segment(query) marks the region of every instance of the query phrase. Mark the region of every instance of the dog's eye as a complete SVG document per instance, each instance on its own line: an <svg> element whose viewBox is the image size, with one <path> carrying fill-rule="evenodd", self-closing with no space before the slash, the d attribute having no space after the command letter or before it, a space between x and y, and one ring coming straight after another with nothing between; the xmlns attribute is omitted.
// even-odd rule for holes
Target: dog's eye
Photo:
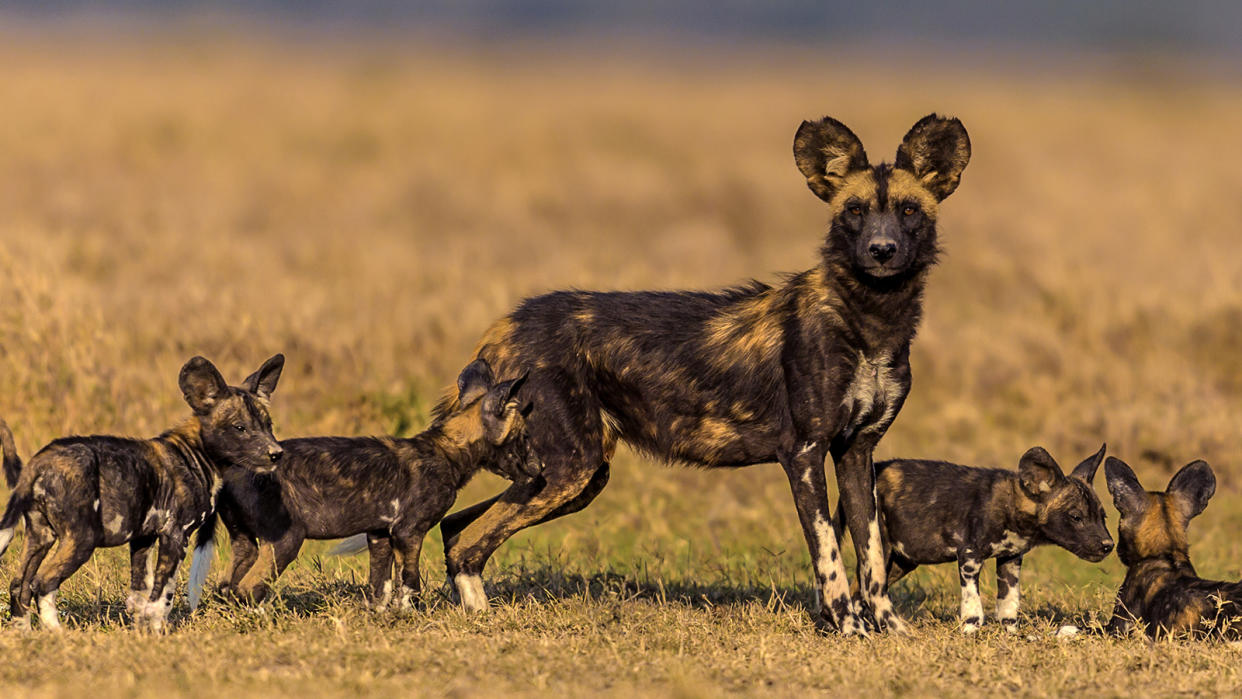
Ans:
<svg viewBox="0 0 1242 699"><path fill-rule="evenodd" d="M903 216L909 217L914 215L919 210L913 206L908 205L902 208L902 212Z"/></svg>
<svg viewBox="0 0 1242 699"><path fill-rule="evenodd" d="M847 207L848 213L854 216L862 216L862 207L857 204L852 204Z"/></svg>
<svg viewBox="0 0 1242 699"><path fill-rule="evenodd" d="M238 423L233 425L234 429L239 432L246 432L246 427L242 424Z"/></svg>
<svg viewBox="0 0 1242 699"><path fill-rule="evenodd" d="M1076 513L1072 513L1068 516L1073 522L1077 524L1082 522L1083 518L1080 514Z"/></svg>

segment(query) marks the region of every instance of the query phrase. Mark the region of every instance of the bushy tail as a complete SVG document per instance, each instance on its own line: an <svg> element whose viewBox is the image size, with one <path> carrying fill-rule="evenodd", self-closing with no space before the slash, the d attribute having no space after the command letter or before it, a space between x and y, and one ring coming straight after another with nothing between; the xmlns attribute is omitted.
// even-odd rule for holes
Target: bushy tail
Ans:
<svg viewBox="0 0 1242 699"><path fill-rule="evenodd" d="M196 610L201 601L202 594L210 569L214 552L215 533L217 520L217 514L213 511L199 528L197 532L196 543L189 575L188 588L189 603L192 611Z"/></svg>
<svg viewBox="0 0 1242 699"><path fill-rule="evenodd" d="M11 489L15 488L20 475L22 464L21 460L17 453L10 429L4 421L0 419L0 447L3 451L3 471L7 486Z"/></svg>
<svg viewBox="0 0 1242 699"><path fill-rule="evenodd" d="M367 549L368 545L367 534L358 534L342 540L329 551L329 554L337 556L352 555Z"/></svg>

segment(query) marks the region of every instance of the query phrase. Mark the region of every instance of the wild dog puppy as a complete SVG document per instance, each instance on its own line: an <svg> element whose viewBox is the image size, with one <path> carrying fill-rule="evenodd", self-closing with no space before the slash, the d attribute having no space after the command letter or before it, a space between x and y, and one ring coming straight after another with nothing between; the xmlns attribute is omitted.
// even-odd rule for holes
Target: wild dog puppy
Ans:
<svg viewBox="0 0 1242 699"><path fill-rule="evenodd" d="M1120 515L1118 555L1128 570L1118 593L1114 613L1105 630L1116 635L1127 633L1137 622L1149 637L1177 635L1205 636L1210 635L1233 639L1242 638L1242 582L1222 582L1200 578L1190 562L1187 529L1189 521L1205 509L1216 488L1216 479L1210 466L1202 460L1190 463L1173 476L1164 492L1146 492L1130 467L1119 459L1110 457L1105 465L1107 485Z"/></svg>
<svg viewBox="0 0 1242 699"><path fill-rule="evenodd" d="M26 534L21 564L9 588L12 617L16 626L30 628L30 603L36 598L43 627L60 629L55 600L60 584L88 560L95 549L129 543L131 556L131 593L127 604L138 625L162 631L175 591L175 575L191 533L210 515L222 476L235 470L269 471L283 454L273 435L267 403L277 384L285 358L278 353L238 387L230 387L209 360L195 356L181 368L179 384L194 416L154 439L145 440L106 436L70 437L55 440L36 453L24 468L17 459L7 427L2 431L6 469L13 491L0 524L0 555L8 545L19 522L24 519ZM151 554L158 542L157 559L152 566Z"/></svg>
<svg viewBox="0 0 1242 699"><path fill-rule="evenodd" d="M1016 630L1020 597L1019 576L1023 556L1037 545L1056 544L1093 563L1101 560L1114 548L1102 506L1091 485L1105 452L1105 446L1078 465L1067 478L1053 457L1041 447L1033 447L1021 457L1017 471L968 467L944 462L902 459L877 463L877 491L888 543L888 581L890 585L921 565L957 561L961 586L960 618L963 632L972 633L984 623L984 616L977 581L985 560L995 557L997 577L997 617L1008 630Z"/></svg>
<svg viewBox="0 0 1242 699"><path fill-rule="evenodd" d="M886 595L882 539L874 495L873 449L901 408L910 387L909 350L921 315L923 287L936 258L938 205L955 190L970 157L970 140L959 120L930 115L915 123L898 148L894 164L871 165L858 137L831 117L801 124L794 138L794 159L809 188L827 204L830 223L817 265L774 286L758 282L722 291L557 292L528 299L485 333L476 352L501 375L532 367L522 395L540 406L529 424L533 445L545 465L542 479L513 484L505 493L445 518L446 567L468 609L486 609L481 573L495 549L522 528L581 510L605 488L615 447L621 440L656 458L704 467L737 467L779 460L785 470L815 570L815 588L822 624L849 634L868 633L852 599L833 528L824 469L826 455L832 454L847 521L861 561L865 600L882 628L905 629ZM436 407L439 414L451 414L457 403L451 399Z"/></svg>
<svg viewBox="0 0 1242 699"><path fill-rule="evenodd" d="M423 538L454 503L457 492L483 467L512 480L527 480L539 474L539 462L526 437L524 412L514 396L526 377L496 382L486 361L476 359L459 374L456 409L439 417L427 430L412 438L380 437L319 437L282 440L285 458L272 473L228 473L219 501L219 514L231 538L233 555L222 591L247 600L262 601L273 581L297 555L305 539L333 539L365 534L370 554L370 593L375 606L385 609L393 595L393 553L402 572L398 600L403 609L417 602L420 590L419 559ZM200 545L195 551L195 567L210 548ZM212 535L205 528L199 539Z"/></svg>

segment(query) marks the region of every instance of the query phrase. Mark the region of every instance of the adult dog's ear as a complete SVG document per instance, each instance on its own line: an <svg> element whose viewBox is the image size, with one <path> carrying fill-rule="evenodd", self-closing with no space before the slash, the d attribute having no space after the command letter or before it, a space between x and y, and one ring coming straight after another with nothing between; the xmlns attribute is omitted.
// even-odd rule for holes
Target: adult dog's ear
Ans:
<svg viewBox="0 0 1242 699"><path fill-rule="evenodd" d="M1184 467L1172 477L1166 491L1181 512L1188 520L1200 514L1206 507L1216 488L1216 479L1210 466L1202 460L1197 460Z"/></svg>
<svg viewBox="0 0 1242 699"><path fill-rule="evenodd" d="M1093 455L1088 457L1077 466L1075 468L1070 475L1090 485L1091 485L1100 465L1104 459L1106 451L1106 444L1102 444L1099 450Z"/></svg>
<svg viewBox="0 0 1242 699"><path fill-rule="evenodd" d="M1025 492L1035 500L1042 500L1058 483L1064 479L1064 475L1059 465L1047 451L1041 447L1036 446L1028 450L1020 459L1018 472L1021 486Z"/></svg>
<svg viewBox="0 0 1242 699"><path fill-rule="evenodd" d="M210 361L200 356L194 356L182 368L179 375L179 385L186 401L196 414L207 415L217 403L228 395L229 389L221 374Z"/></svg>
<svg viewBox="0 0 1242 699"><path fill-rule="evenodd" d="M958 186L962 172L969 162L971 155L971 146L968 134L958 119L941 117L935 114L931 114L917 121L904 138L897 152L894 166L909 171L939 200L947 198Z"/></svg>
<svg viewBox="0 0 1242 699"><path fill-rule="evenodd" d="M860 140L848 127L832 118L825 117L817 121L803 121L795 136L793 150L796 164L801 173L806 177L808 186L817 196L826 202L830 201L848 173L869 167L868 160Z"/></svg>
<svg viewBox="0 0 1242 699"><path fill-rule="evenodd" d="M284 355L278 353L264 362L260 369L249 376L242 382L242 387L249 392L257 395L264 399L269 399L276 387L280 377L285 360Z"/></svg>
<svg viewBox="0 0 1242 699"><path fill-rule="evenodd" d="M1107 489L1112 494L1115 507L1121 513L1122 517L1139 514L1146 508L1148 501L1147 493L1130 467L1122 461L1114 457L1108 457L1105 463Z"/></svg>

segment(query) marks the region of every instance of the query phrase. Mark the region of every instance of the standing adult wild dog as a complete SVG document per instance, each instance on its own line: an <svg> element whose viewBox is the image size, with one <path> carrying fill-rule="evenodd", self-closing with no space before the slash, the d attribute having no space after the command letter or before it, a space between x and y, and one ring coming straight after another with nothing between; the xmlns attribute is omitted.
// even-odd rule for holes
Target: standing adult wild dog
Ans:
<svg viewBox="0 0 1242 699"><path fill-rule="evenodd" d="M718 292L557 292L529 299L486 331L477 352L501 376L532 368L521 396L540 405L529 422L530 438L546 467L541 478L515 484L500 495L449 516L442 522L447 568L467 608L486 608L480 575L492 552L519 529L583 509L604 488L618 439L659 458L705 467L734 467L779 460L786 472L814 565L821 620L845 633L866 634L866 626L852 600L831 522L824 468L826 454L832 455L848 524L860 561L862 597L881 628L905 629L886 595L883 534L877 520L872 452L904 402L910 386L909 350L921 313L921 298L926 277L937 256L937 205L954 191L971 154L968 135L959 121L930 114L917 122L905 136L893 164L871 165L857 136L831 117L801 124L794 140L794 157L811 190L828 204L831 222L818 266L771 286L757 282ZM450 398L437 409L442 414L452 409Z"/></svg>

